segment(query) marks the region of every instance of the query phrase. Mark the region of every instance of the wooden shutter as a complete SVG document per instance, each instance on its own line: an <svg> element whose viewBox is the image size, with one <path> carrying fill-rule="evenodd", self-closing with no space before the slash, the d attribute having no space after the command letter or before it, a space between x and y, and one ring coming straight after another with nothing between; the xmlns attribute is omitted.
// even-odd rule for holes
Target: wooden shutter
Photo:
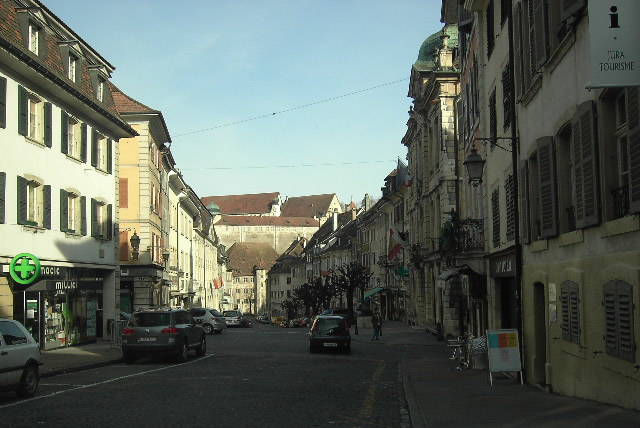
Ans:
<svg viewBox="0 0 640 428"><path fill-rule="evenodd" d="M544 65L547 59L547 49L546 47L547 43L546 24L544 8L545 0L529 0L533 2L533 21L535 29L534 31L535 35L535 57L536 59L535 64L537 70Z"/></svg>
<svg viewBox="0 0 640 428"><path fill-rule="evenodd" d="M125 230L120 232L119 239L119 260L122 261L128 261L129 255L129 241L128 232L129 231Z"/></svg>
<svg viewBox="0 0 640 428"><path fill-rule="evenodd" d="M582 343L580 342L580 306L579 289L578 284L572 283L569 289L569 306L570 320L571 342L578 344Z"/></svg>
<svg viewBox="0 0 640 428"><path fill-rule="evenodd" d="M61 152L67 155L68 151L68 129L69 119L68 115L65 111L61 111Z"/></svg>
<svg viewBox="0 0 640 428"><path fill-rule="evenodd" d="M87 132L88 132L86 123L83 123L81 127L81 144L80 157L81 161L86 163L87 161Z"/></svg>
<svg viewBox="0 0 640 428"><path fill-rule="evenodd" d="M91 199L91 236L93 237L97 237L99 236L97 232L98 230L98 225L97 221L98 213L98 204L96 200L92 198Z"/></svg>
<svg viewBox="0 0 640 428"><path fill-rule="evenodd" d="M528 205L529 194L528 177L528 164L527 160L520 160L519 169L520 178L518 184L519 184L520 212L520 222L521 220L520 230L521 240L523 244L527 244L531 242L530 225L530 215Z"/></svg>
<svg viewBox="0 0 640 428"><path fill-rule="evenodd" d="M81 195L80 199L81 221L81 234L84 236L88 235L87 234L87 216L86 201L86 197Z"/></svg>
<svg viewBox="0 0 640 428"><path fill-rule="evenodd" d="M618 332L618 350L619 358L629 361L635 362L635 349L633 313L632 285L622 281L617 281L616 290L616 309Z"/></svg>
<svg viewBox="0 0 640 428"><path fill-rule="evenodd" d="M574 163L574 182L576 199L575 207L576 227L578 229L597 224L599 220L599 203L596 138L595 119L595 109L592 101L580 104L572 119L572 132Z"/></svg>
<svg viewBox="0 0 640 428"><path fill-rule="evenodd" d="M6 180L6 173L4 172L0 172L0 224L4 224L5 222L5 200Z"/></svg>
<svg viewBox="0 0 640 428"><path fill-rule="evenodd" d="M120 208L128 208L128 178L120 178L119 181L119 196Z"/></svg>
<svg viewBox="0 0 640 428"><path fill-rule="evenodd" d="M639 102L640 94L640 89L637 87L626 88L625 98L627 103L628 128L629 162L628 168L629 172L629 186L630 208L630 213L636 213L640 212L640 106Z"/></svg>
<svg viewBox="0 0 640 428"><path fill-rule="evenodd" d="M27 136L28 134L28 99L27 92L25 88L19 85L18 90L18 132L20 135Z"/></svg>
<svg viewBox="0 0 640 428"><path fill-rule="evenodd" d="M494 16L494 7L493 0L490 1L487 7L485 19L486 23L487 39L487 57L490 58L494 48L495 44L495 39Z"/></svg>
<svg viewBox="0 0 640 428"><path fill-rule="evenodd" d="M574 14L578 12L586 6L586 0L559 0L562 1L562 7L561 18L563 21L570 17Z"/></svg>
<svg viewBox="0 0 640 428"><path fill-rule="evenodd" d="M52 106L50 102L45 102L44 105L44 144L51 149L52 145Z"/></svg>
<svg viewBox="0 0 640 428"><path fill-rule="evenodd" d="M112 210L113 206L111 204L107 204L109 205L106 205L106 239L111 240L113 235L113 223Z"/></svg>
<svg viewBox="0 0 640 428"><path fill-rule="evenodd" d="M7 83L7 79L3 77L0 77L0 128L6 128L6 109Z"/></svg>
<svg viewBox="0 0 640 428"><path fill-rule="evenodd" d="M507 241L514 240L515 222L514 189L514 185L513 174L509 174L505 180L505 196L506 218L506 231Z"/></svg>
<svg viewBox="0 0 640 428"><path fill-rule="evenodd" d="M92 133L91 146L91 164L93 167L97 167L97 162L98 162L97 158L98 152L98 140L97 131L94 129Z"/></svg>
<svg viewBox="0 0 640 428"><path fill-rule="evenodd" d="M534 20L535 12L535 8L534 4L535 0L527 0L527 6L528 36L528 46L529 50L528 54L529 64L529 68L526 72L529 77L529 86L534 79L535 73L537 70L536 48L535 19Z"/></svg>
<svg viewBox="0 0 640 428"><path fill-rule="evenodd" d="M51 185L44 185L43 188L43 227L47 229L51 229Z"/></svg>
<svg viewBox="0 0 640 428"><path fill-rule="evenodd" d="M27 223L27 200L28 196L27 193L27 189L28 181L23 177L17 175L17 223L23 225Z"/></svg>
<svg viewBox="0 0 640 428"><path fill-rule="evenodd" d="M492 211L491 213L492 217L492 233L493 247L496 248L500 246L500 221L499 198L499 190L497 187L492 193L491 201Z"/></svg>
<svg viewBox="0 0 640 428"><path fill-rule="evenodd" d="M514 85L516 101L520 101L523 91L522 87L523 85L523 75L522 52L522 38L521 3L519 2L515 4L515 8L513 12L514 46Z"/></svg>
<svg viewBox="0 0 640 428"><path fill-rule="evenodd" d="M107 142L107 172L112 175L112 167L113 169L112 158L113 144L112 139L108 139Z"/></svg>
<svg viewBox="0 0 640 428"><path fill-rule="evenodd" d="M562 312L561 319L562 339L566 341L571 341L571 320L569 306L569 299L570 293L568 287L566 283L562 283L560 288L561 290L561 308Z"/></svg>
<svg viewBox="0 0 640 428"><path fill-rule="evenodd" d="M539 204L541 224L541 233L544 238L555 236L558 234L558 220L556 198L555 163L554 146L552 137L543 137L536 140L539 173L538 176L538 185L540 202Z"/></svg>
<svg viewBox="0 0 640 428"><path fill-rule="evenodd" d="M60 231L65 232L69 231L68 226L68 193L64 189L60 189Z"/></svg>

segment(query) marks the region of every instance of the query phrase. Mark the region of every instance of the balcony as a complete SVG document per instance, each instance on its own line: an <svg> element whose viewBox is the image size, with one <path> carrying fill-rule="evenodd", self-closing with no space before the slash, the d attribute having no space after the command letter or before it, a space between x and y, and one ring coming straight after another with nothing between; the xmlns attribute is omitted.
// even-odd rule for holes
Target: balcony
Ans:
<svg viewBox="0 0 640 428"><path fill-rule="evenodd" d="M609 191L611 192L613 203L613 212L614 220L624 217L630 214L630 206L629 202L630 198L629 193L629 186L625 185Z"/></svg>
<svg viewBox="0 0 640 428"><path fill-rule="evenodd" d="M446 222L441 231L441 235L439 240L440 254L447 255L458 253L480 252L484 251L485 240L484 239L484 220L480 219L464 219Z"/></svg>

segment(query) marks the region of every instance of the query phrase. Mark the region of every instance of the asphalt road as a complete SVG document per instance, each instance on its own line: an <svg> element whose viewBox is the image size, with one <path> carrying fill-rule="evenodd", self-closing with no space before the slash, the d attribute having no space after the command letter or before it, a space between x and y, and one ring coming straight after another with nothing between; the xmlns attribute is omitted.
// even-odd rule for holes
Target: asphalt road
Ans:
<svg viewBox="0 0 640 428"><path fill-rule="evenodd" d="M255 323L252 329L226 329L221 335L208 335L207 354L203 357L195 357L191 351L188 363L176 364L167 360L142 359L132 365L120 364L43 379L37 396L28 400L17 400L12 393L0 393L0 426L5 427L118 427L141 426L228 427L408 427L402 381L399 370L400 358L411 358L420 354L421 346L395 345L379 342L370 342L360 334L361 342L353 342L351 355L335 353L309 353L306 329L288 329Z"/></svg>

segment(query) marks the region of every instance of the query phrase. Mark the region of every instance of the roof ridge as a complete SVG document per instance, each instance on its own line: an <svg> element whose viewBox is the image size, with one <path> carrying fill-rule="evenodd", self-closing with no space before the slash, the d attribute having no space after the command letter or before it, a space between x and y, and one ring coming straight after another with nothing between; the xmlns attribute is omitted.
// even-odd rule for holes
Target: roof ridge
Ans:
<svg viewBox="0 0 640 428"><path fill-rule="evenodd" d="M121 90L110 81L109 82L110 88L112 92L112 94L114 93L118 93L125 97L130 101L147 110L150 112L158 112L158 110L152 108L142 103L128 95ZM120 111L118 108L118 104L114 102L116 109L118 109L118 113L127 113L129 112Z"/></svg>

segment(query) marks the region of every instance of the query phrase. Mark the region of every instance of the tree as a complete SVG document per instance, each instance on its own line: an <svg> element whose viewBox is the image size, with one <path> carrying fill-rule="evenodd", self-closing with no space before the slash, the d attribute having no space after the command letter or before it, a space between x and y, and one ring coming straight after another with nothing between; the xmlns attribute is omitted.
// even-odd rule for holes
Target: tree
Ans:
<svg viewBox="0 0 640 428"><path fill-rule="evenodd" d="M351 262L338 268L337 271L332 272L332 281L338 288L346 293L348 314L349 321L351 322L355 319L353 315L354 292L358 289L365 290L370 288L369 281L373 273L370 272L368 267L364 266L358 262Z"/></svg>
<svg viewBox="0 0 640 428"><path fill-rule="evenodd" d="M287 312L287 319L290 320L296 317L298 313L300 308L303 306L303 302L299 300L294 298L294 299L281 302L281 308Z"/></svg>

